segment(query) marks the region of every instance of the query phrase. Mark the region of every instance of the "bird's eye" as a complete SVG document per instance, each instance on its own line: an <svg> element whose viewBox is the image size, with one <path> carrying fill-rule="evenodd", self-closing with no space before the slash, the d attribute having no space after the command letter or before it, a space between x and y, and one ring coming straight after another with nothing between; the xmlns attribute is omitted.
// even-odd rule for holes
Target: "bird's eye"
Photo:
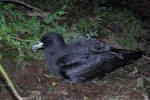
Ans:
<svg viewBox="0 0 150 100"><path fill-rule="evenodd" d="M41 40L43 43L46 43L51 41L51 39L47 37L42 37Z"/></svg>
<svg viewBox="0 0 150 100"><path fill-rule="evenodd" d="M48 37L44 37L43 40L45 41L49 41L51 39Z"/></svg>
<svg viewBox="0 0 150 100"><path fill-rule="evenodd" d="M45 39L46 43L47 42L51 40L48 38Z"/></svg>
<svg viewBox="0 0 150 100"><path fill-rule="evenodd" d="M46 38L45 41L46 43L50 43L51 44L52 43L52 39L50 38Z"/></svg>

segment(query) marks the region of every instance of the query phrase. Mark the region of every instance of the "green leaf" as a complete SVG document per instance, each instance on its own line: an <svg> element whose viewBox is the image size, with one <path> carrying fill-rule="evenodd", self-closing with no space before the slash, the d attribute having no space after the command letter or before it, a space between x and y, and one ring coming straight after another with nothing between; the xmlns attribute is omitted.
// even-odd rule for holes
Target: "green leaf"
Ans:
<svg viewBox="0 0 150 100"><path fill-rule="evenodd" d="M56 12L59 16L61 16L65 14L64 10L60 10Z"/></svg>
<svg viewBox="0 0 150 100"><path fill-rule="evenodd" d="M10 41L12 39L8 36L5 37L7 41Z"/></svg>
<svg viewBox="0 0 150 100"><path fill-rule="evenodd" d="M9 10L15 7L14 4L10 3L4 6L5 11L6 10Z"/></svg>
<svg viewBox="0 0 150 100"><path fill-rule="evenodd" d="M48 14L44 19L43 21L48 24L51 23L52 23L53 20L52 15L53 14L49 13Z"/></svg>

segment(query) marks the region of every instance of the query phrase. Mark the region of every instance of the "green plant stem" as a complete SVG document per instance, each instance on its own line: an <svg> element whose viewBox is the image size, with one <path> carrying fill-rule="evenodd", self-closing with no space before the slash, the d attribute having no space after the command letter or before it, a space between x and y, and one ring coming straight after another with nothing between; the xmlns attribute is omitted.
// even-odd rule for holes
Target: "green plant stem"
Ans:
<svg viewBox="0 0 150 100"><path fill-rule="evenodd" d="M0 71L6 80L6 81L8 85L12 91L12 92L18 100L23 100L19 95L14 86L13 85L12 81L10 79L5 71L1 65L0 63Z"/></svg>

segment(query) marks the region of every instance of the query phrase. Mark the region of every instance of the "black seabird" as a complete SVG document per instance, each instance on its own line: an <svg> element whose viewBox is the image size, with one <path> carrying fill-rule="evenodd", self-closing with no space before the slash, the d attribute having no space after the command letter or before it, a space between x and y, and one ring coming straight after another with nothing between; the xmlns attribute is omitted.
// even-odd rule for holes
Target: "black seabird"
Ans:
<svg viewBox="0 0 150 100"><path fill-rule="evenodd" d="M65 43L63 38L58 33L54 32L50 32L45 34L41 37L40 41L32 46L32 50L35 51L40 49L44 49L44 59L46 63L48 68L51 72L51 73L61 77L62 81L65 82L81 82L97 80L102 78L108 73L123 66L131 63L143 56L143 51L132 51L119 49L112 47L105 43L92 38L88 38L82 39L68 43Z"/></svg>

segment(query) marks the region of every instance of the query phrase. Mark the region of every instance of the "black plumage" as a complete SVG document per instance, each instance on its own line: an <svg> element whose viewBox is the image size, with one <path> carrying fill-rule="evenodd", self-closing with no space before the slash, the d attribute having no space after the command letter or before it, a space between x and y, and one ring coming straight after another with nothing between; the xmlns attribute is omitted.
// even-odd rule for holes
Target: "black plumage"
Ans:
<svg viewBox="0 0 150 100"><path fill-rule="evenodd" d="M40 42L37 43L32 46L32 50L34 51L43 48L44 50L44 59L48 67L51 72L52 73L61 77L63 82L82 82L94 80L97 80L104 77L106 74L125 65L129 64L138 59L143 55L143 51L137 51L137 52L126 50L118 49L114 48L103 42L99 41L95 39L89 38L82 39L68 43L65 43L63 39L58 33L54 32L50 32L45 34L41 37Z"/></svg>

